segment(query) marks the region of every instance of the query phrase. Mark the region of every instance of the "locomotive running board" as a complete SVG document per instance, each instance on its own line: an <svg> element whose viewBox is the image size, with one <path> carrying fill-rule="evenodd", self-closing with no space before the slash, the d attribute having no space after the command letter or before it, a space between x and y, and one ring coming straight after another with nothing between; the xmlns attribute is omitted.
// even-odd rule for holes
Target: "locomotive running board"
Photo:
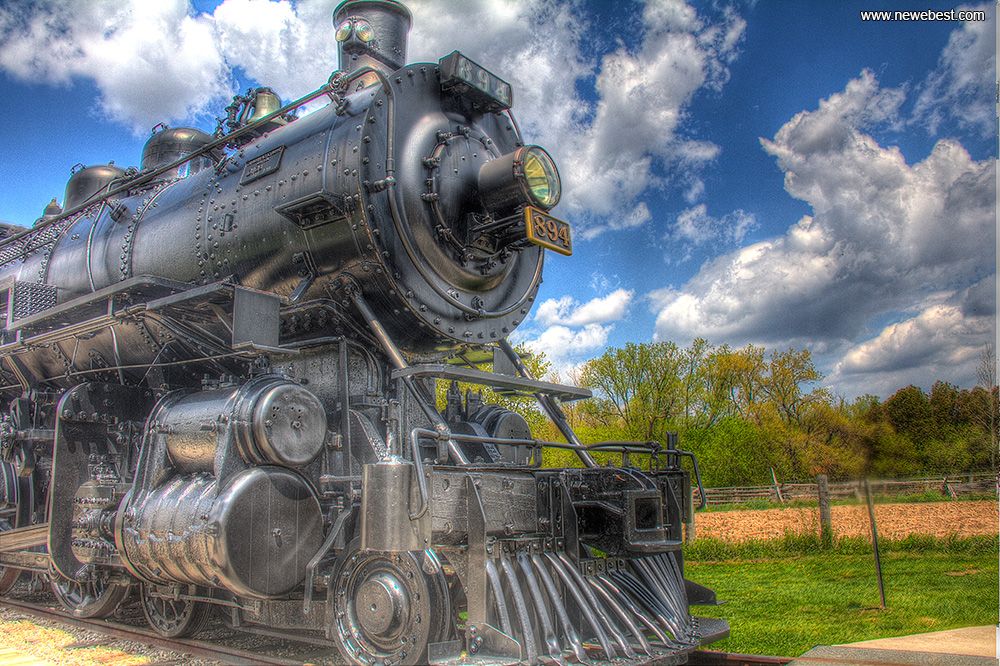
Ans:
<svg viewBox="0 0 1000 666"><path fill-rule="evenodd" d="M443 363L434 364L424 364L393 370L392 379L407 377L424 377L429 376L440 379L455 380L509 390L521 390L533 393L541 393L557 398L563 403L592 397L591 390L531 379L481 371Z"/></svg>

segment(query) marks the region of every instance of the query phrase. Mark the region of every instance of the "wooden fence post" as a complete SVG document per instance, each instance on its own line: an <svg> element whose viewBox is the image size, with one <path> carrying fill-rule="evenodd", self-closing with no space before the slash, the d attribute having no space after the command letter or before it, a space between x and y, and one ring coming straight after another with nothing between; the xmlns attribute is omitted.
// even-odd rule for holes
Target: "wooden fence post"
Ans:
<svg viewBox="0 0 1000 666"><path fill-rule="evenodd" d="M828 548L832 547L832 526L829 488L827 475L822 474L817 476L818 494L819 507L821 531L821 540L823 548Z"/></svg>

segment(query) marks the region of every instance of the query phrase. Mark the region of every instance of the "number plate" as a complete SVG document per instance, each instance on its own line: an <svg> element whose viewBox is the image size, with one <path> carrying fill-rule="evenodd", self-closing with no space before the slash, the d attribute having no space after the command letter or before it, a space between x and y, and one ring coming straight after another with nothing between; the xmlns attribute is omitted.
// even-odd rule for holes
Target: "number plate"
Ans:
<svg viewBox="0 0 1000 666"><path fill-rule="evenodd" d="M512 90L510 85L458 52L458 50L439 60L442 89L449 90L466 98L482 111L495 112L511 108Z"/></svg>
<svg viewBox="0 0 1000 666"><path fill-rule="evenodd" d="M570 228L568 223L548 215L533 207L528 207L524 209L527 239L533 243L567 256L572 255L572 244Z"/></svg>

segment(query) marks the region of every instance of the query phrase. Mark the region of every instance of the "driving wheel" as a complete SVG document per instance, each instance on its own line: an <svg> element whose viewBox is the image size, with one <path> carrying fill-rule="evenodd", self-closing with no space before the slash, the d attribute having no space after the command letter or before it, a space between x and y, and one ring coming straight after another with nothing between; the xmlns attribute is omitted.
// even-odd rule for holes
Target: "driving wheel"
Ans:
<svg viewBox="0 0 1000 666"><path fill-rule="evenodd" d="M426 663L427 644L444 641L450 632L452 621L447 581L435 556L429 551L398 553L361 552L356 541L338 559L335 576L329 590L336 640L344 656L353 664L383 663L389 666L403 666Z"/></svg>
<svg viewBox="0 0 1000 666"><path fill-rule="evenodd" d="M19 476L15 467L6 461L0 461L0 531L26 527L31 524L34 507L34 488L33 479L29 477ZM24 574L22 570L10 567L0 567L0 595L6 595L21 579Z"/></svg>
<svg viewBox="0 0 1000 666"><path fill-rule="evenodd" d="M0 595L6 595L19 581L24 573L21 570L9 567L0 567ZM13 529L7 521L0 519L0 532Z"/></svg>
<svg viewBox="0 0 1000 666"><path fill-rule="evenodd" d="M172 639L192 636L203 629L209 617L210 605L201 601L177 598L168 594L160 594L156 588L143 584L141 592L141 606L148 623L161 636ZM196 593L196 588L192 587L188 593Z"/></svg>
<svg viewBox="0 0 1000 666"><path fill-rule="evenodd" d="M50 580L51 588L59 603L76 617L87 618L104 618L110 616L131 590L129 585L108 582L108 573L95 573L94 577L86 581L74 581L59 575L51 575Z"/></svg>

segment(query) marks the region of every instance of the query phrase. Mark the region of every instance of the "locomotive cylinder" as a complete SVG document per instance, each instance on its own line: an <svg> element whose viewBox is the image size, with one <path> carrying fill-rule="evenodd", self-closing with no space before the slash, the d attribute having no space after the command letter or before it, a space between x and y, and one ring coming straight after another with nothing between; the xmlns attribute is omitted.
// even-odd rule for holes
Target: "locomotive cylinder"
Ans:
<svg viewBox="0 0 1000 666"><path fill-rule="evenodd" d="M308 562L319 549L323 533L323 517L319 502L310 484L294 471L274 467L263 466L247 469L234 476L220 489L215 478L203 475L177 476L129 507L116 534L117 545L135 573L146 580L161 583L180 581L208 587L221 585L237 594L254 598L272 598L286 594L302 583Z"/></svg>

